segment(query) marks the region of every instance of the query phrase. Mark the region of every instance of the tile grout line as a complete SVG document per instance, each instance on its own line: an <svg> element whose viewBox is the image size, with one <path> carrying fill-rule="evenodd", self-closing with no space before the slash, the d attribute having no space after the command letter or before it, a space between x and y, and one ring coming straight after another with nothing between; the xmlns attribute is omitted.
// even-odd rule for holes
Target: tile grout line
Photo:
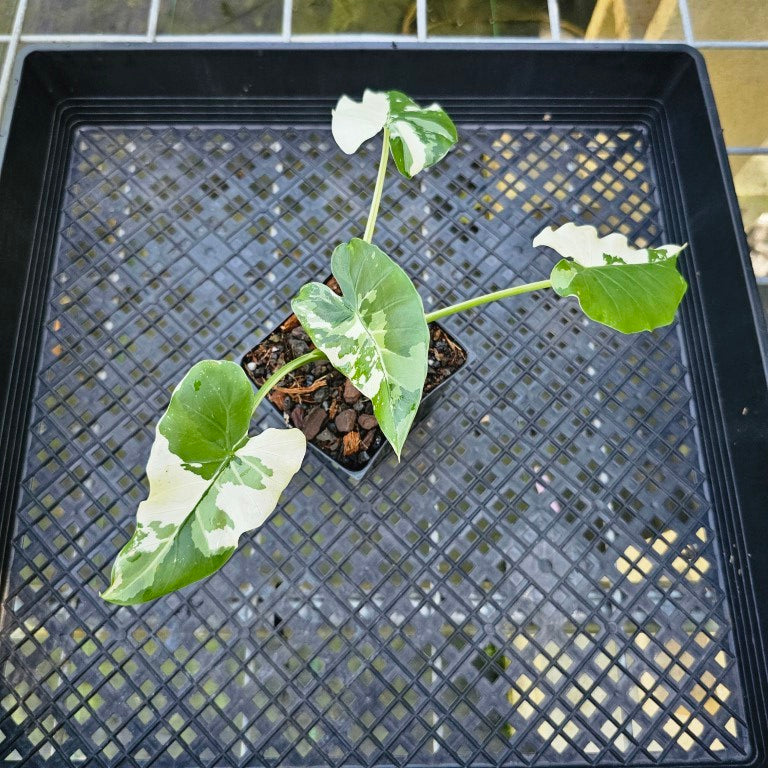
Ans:
<svg viewBox="0 0 768 768"><path fill-rule="evenodd" d="M408 42L417 41L436 47L443 43L464 43L470 46L495 43L526 44L534 43L546 46L556 42L552 39L531 37L451 36L429 37L425 39L412 34L356 33L332 33L328 34L290 34L290 40L294 42L312 43L321 42L384 42L399 41ZM140 34L84 33L79 34L69 33L23 33L17 40L24 43L71 44L88 43L127 43L146 42L150 40L150 32ZM286 41L285 36L281 33L203 34L185 34L155 33L151 41L169 43L175 42L248 43ZM697 39L694 46L699 49L768 49L768 39L744 40L713 40ZM616 39L585 40L581 38L561 39L557 42L576 48L588 46L594 48L631 44L649 43L643 39L620 40ZM652 41L655 46L667 46L691 42L684 38ZM0 34L0 44L10 43L14 36L10 34Z"/></svg>
<svg viewBox="0 0 768 768"><path fill-rule="evenodd" d="M551 40L554 41L560 41L560 17L558 0L547 0Z"/></svg>
<svg viewBox="0 0 768 768"><path fill-rule="evenodd" d="M157 35L157 30L160 8L160 0L152 0L148 14L147 33L146 37L148 42L154 42Z"/></svg>
<svg viewBox="0 0 768 768"><path fill-rule="evenodd" d="M737 155L768 155L768 146L732 146L726 148L728 154Z"/></svg>
<svg viewBox="0 0 768 768"><path fill-rule="evenodd" d="M768 48L768 39L764 40L746 40L742 41L736 40L702 40L698 39L694 42L697 49L706 48L741 49L764 49Z"/></svg>
<svg viewBox="0 0 768 768"><path fill-rule="evenodd" d="M687 2L687 0L678 0L678 7L679 9L685 42L691 45L694 45L694 36L690 13Z"/></svg>
<svg viewBox="0 0 768 768"><path fill-rule="evenodd" d="M237 35L215 34L162 34L156 34L155 43L191 43L210 44L214 45L219 44L236 44L269 43L286 42L281 33L261 34L241 34Z"/></svg>
<svg viewBox="0 0 768 768"><path fill-rule="evenodd" d="M351 44L367 42L387 43L390 44L394 42L417 42L416 35L376 33L341 33L329 34L307 33L300 33L298 34L291 34L290 42L311 43L344 43ZM239 39L236 35L234 40Z"/></svg>
<svg viewBox="0 0 768 768"><path fill-rule="evenodd" d="M50 44L67 43L77 44L80 43L124 43L147 42L147 33L105 34L92 33L72 34L65 33L59 34L52 33L50 34L22 34L19 38L21 42Z"/></svg>
<svg viewBox="0 0 768 768"><path fill-rule="evenodd" d="M293 0L283 0L282 32L282 40L286 41L286 42L291 40L292 26Z"/></svg>
<svg viewBox="0 0 768 768"><path fill-rule="evenodd" d="M416 0L416 32L417 40L421 42L426 41L428 32L427 11L427 0Z"/></svg>
<svg viewBox="0 0 768 768"><path fill-rule="evenodd" d="M2 72L0 76L0 115L4 110L5 103L10 84L12 70L16 52L21 35L27 4L27 0L19 0L14 19L14 21L3 63Z"/></svg>

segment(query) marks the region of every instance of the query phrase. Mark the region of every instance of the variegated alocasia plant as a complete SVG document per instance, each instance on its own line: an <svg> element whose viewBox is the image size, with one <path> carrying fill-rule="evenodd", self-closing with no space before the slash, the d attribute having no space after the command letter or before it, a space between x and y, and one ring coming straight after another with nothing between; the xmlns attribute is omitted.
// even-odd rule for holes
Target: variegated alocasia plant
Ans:
<svg viewBox="0 0 768 768"><path fill-rule="evenodd" d="M550 247L564 257L553 266L549 279L501 289L424 315L422 300L407 273L371 241L380 202L390 148L399 171L408 178L442 158L458 138L453 124L437 103L423 109L401 92L365 92L361 103L342 97L333 113L333 134L343 151L353 152L383 129L382 155L364 237L337 246L330 262L342 295L317 282L304 285L292 302L293 309L316 348L275 371L255 394L243 370L233 362L203 361L192 367L173 393L167 411L159 421L147 468L150 496L138 506L136 530L116 558L105 599L122 605L148 601L210 575L232 556L241 535L262 525L277 505L280 496L302 463L306 445L303 433L296 429L270 429L249 438L249 425L260 402L288 373L310 362L326 358L373 402L374 412L384 435L399 458L420 402L428 364L429 322L491 302L536 290L553 289L559 296L576 298L587 317L627 334L671 324L688 285L677 270L677 257L684 246L668 245L635 250L620 233L600 237L595 227L567 223L557 228L548 227L537 235L532 245Z"/></svg>

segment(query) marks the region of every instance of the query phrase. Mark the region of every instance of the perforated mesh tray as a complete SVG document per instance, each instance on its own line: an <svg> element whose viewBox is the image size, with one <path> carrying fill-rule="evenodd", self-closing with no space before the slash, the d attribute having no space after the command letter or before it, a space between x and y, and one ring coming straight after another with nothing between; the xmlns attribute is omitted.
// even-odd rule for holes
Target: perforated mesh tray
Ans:
<svg viewBox="0 0 768 768"><path fill-rule="evenodd" d="M2 448L5 592L1 639L0 762L4 765L183 766L765 764L764 651L764 556L754 551L766 499L766 386L753 310L756 304L708 91L693 53L668 48L662 51L479 50L53 51L33 53L25 62L0 187L4 412ZM352 158L339 152L326 129L336 95L365 87L401 87L418 98L438 98L459 123L461 141L445 161L413 181L388 177L377 241L405 265L429 308L549 274L552 257L529 247L542 226L574 220L625 233L638 245L688 240L682 266L692 286L676 326L626 337L584 320L572 303L542 292L449 319L445 324L471 349L470 369L409 439L401 464L384 460L361 482L339 478L310 453L275 515L215 577L140 608L117 608L100 601L112 557L131 532L155 422L189 363L208 356L237 359L283 315L300 284L326 274L332 245L362 231L378 153L375 140Z"/></svg>

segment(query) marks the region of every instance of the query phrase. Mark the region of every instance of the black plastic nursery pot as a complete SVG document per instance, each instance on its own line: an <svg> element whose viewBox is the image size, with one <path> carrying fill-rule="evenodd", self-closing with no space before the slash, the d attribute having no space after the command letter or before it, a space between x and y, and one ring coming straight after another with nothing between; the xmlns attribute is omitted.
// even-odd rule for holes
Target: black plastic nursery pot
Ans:
<svg viewBox="0 0 768 768"><path fill-rule="evenodd" d="M338 47L45 49L28 53L21 62L0 184L0 376L3 612L0 627L0 761L3 765L180 766L602 766L766 765L766 632L768 561L762 554L768 493L765 333L706 73L697 53L683 47L398 47ZM365 87L401 89L420 101L438 100L459 125L460 142L444 161L411 181L388 176L375 241L412 275L428 311L494 289L548 277L554 256L530 247L542 227L571 220L625 233L636 245L689 242L680 264L691 287L674 326L626 337L585 320L571 302L541 291L444 320L473 356L463 375L449 382L439 408L412 431L399 464L390 455L359 481L332 472L311 452L273 515L216 576L139 608L118 608L100 600L114 555L132 532L154 428L174 385L195 360L243 355L287 310L298 285L326 274L332 247L362 231L381 145L374 139L352 157L339 152L329 133L330 110L341 93L359 97ZM275 417L264 408L255 428Z"/></svg>
<svg viewBox="0 0 768 768"><path fill-rule="evenodd" d="M305 434L309 448L325 460L326 465L350 478L361 480L390 450L373 414L372 403L353 387L348 391L345 377L335 372L326 360L299 370L292 377L294 388L275 389L268 397L274 409L287 425L300 428ZM241 363L247 375L258 388L282 364L314 348L295 315L291 314L243 356ZM431 323L430 330L431 337L428 372L414 426L430 414L447 390L455 381L453 377L465 369L469 355L463 346L438 323ZM352 422L341 430L337 429L337 420L353 414ZM324 282L339 293L338 285L330 275ZM354 450L345 450L349 444Z"/></svg>

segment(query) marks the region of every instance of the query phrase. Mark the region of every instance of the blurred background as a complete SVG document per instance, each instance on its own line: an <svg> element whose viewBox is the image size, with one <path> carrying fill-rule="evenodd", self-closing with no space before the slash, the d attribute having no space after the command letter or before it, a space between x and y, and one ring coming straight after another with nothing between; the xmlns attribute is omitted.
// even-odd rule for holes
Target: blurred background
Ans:
<svg viewBox="0 0 768 768"><path fill-rule="evenodd" d="M254 43L262 39L305 40L333 37L352 39L460 40L469 44L484 39L564 41L574 45L622 40L687 43L700 49L706 60L717 102L755 271L761 283L765 303L768 292L768 0L593 0L0 0L0 53L3 63L0 79L0 105L4 102L11 83L13 58L26 46L47 42L240 40Z"/></svg>

